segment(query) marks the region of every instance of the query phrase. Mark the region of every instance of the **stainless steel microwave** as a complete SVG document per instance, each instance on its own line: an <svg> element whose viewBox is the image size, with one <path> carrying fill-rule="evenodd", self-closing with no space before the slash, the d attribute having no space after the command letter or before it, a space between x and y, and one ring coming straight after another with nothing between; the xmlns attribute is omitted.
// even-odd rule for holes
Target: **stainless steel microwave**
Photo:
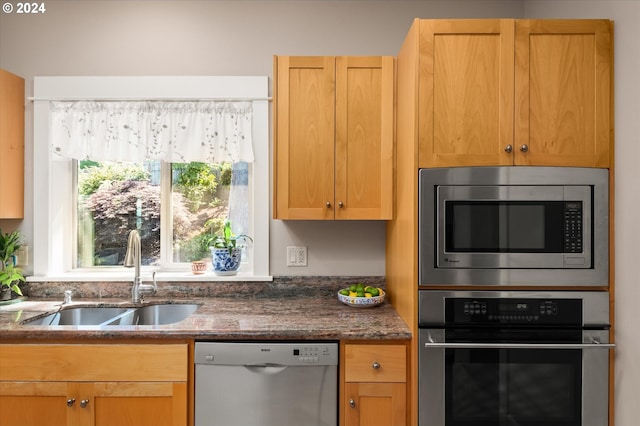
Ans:
<svg viewBox="0 0 640 426"><path fill-rule="evenodd" d="M609 274L609 178L607 169L564 167L530 167L507 166L503 167L469 167L426 169L419 170L419 285L480 285L607 286Z"/></svg>

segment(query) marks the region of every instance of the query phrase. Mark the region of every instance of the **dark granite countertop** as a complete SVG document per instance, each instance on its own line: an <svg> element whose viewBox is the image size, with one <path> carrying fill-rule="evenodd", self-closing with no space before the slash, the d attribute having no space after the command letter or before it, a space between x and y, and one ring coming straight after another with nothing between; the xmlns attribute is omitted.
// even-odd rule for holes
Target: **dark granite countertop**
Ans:
<svg viewBox="0 0 640 426"><path fill-rule="evenodd" d="M208 297L189 297L188 292L178 297L165 297L161 294L156 298L147 298L143 304L168 303L197 303L202 305L196 312L180 322L166 325L122 326L54 326L24 325L23 321L57 311L62 307L61 298L34 298L0 307L0 340L104 339L177 339L217 340L403 340L412 338L410 330L388 301L372 308L356 308L344 305L337 299L335 286L310 294L292 290L289 285L272 284L248 284L249 290L269 286L272 293L261 291L252 293L241 285L233 284L238 297L230 297L229 293L222 293ZM134 306L127 297L113 298L99 298L75 299L70 306L100 305L129 307ZM273 291L275 285L279 291Z"/></svg>

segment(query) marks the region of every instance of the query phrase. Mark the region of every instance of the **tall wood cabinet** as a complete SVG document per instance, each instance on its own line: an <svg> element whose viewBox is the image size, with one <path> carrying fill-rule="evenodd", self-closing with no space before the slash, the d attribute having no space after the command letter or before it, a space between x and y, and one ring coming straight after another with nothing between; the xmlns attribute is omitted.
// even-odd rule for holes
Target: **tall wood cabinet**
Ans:
<svg viewBox="0 0 640 426"><path fill-rule="evenodd" d="M0 199L0 219L22 219L24 215L24 122L25 82L22 78L0 68Z"/></svg>
<svg viewBox="0 0 640 426"><path fill-rule="evenodd" d="M278 219L317 219L321 220L376 219L391 219L393 212L394 109L394 57L301 57L275 56L274 61L274 189L273 218Z"/></svg>
<svg viewBox="0 0 640 426"><path fill-rule="evenodd" d="M48 425L53 426L104 426L132 424L146 426L187 426L187 369L188 363L187 344L99 344L73 345L51 344L24 345L2 345L0 355L0 409L2 424L28 426Z"/></svg>
<svg viewBox="0 0 640 426"><path fill-rule="evenodd" d="M393 220L387 222L386 257L386 287L394 307L417 336L418 312L418 168L467 166L524 165L603 167L613 169L612 45L613 23L606 20L427 20L415 19L397 56L396 186L396 208ZM414 336L408 356L411 375L408 381L409 425L417 425L417 388L418 342Z"/></svg>
<svg viewBox="0 0 640 426"><path fill-rule="evenodd" d="M419 91L420 167L507 165L609 167L611 160L611 117L612 27L610 21L598 20L421 20L419 24Z"/></svg>

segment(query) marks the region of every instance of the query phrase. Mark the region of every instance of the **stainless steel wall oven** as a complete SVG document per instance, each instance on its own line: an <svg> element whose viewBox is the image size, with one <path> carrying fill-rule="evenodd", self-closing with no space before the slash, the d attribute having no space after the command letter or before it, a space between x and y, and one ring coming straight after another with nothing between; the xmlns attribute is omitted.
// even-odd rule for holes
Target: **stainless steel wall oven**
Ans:
<svg viewBox="0 0 640 426"><path fill-rule="evenodd" d="M419 426L606 426L608 422L609 351L613 345L609 343L609 298L606 292L520 291L442 291L420 290L419 298Z"/></svg>

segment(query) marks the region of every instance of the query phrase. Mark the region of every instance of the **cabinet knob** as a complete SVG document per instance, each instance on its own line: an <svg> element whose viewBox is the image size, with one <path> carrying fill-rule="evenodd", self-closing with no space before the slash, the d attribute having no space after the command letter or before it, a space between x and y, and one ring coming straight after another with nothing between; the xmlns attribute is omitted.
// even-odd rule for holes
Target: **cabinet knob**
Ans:
<svg viewBox="0 0 640 426"><path fill-rule="evenodd" d="M75 398L69 398L68 400L67 398L66 404L68 407L72 407L74 404L76 400Z"/></svg>
<svg viewBox="0 0 640 426"><path fill-rule="evenodd" d="M349 401L349 405L351 408L355 408L356 404L355 405L355 401L354 399L350 399Z"/></svg>
<svg viewBox="0 0 640 426"><path fill-rule="evenodd" d="M529 148L527 144L523 144L520 148L520 151L523 152L528 152Z"/></svg>
<svg viewBox="0 0 640 426"><path fill-rule="evenodd" d="M513 146L510 144L509 144L504 148L505 152L510 153L513 151Z"/></svg>
<svg viewBox="0 0 640 426"><path fill-rule="evenodd" d="M342 208L344 207L344 203L341 201L339 201L338 205L341 209Z"/></svg>
<svg viewBox="0 0 640 426"><path fill-rule="evenodd" d="M89 402L89 400L85 399L83 400L81 400L80 405L82 408L86 408Z"/></svg>
<svg viewBox="0 0 640 426"><path fill-rule="evenodd" d="M380 369L381 365L377 362L375 362L372 364L372 368L375 369Z"/></svg>
<svg viewBox="0 0 640 426"><path fill-rule="evenodd" d="M329 208L331 208L331 202L327 201L326 203L326 207Z"/></svg>

